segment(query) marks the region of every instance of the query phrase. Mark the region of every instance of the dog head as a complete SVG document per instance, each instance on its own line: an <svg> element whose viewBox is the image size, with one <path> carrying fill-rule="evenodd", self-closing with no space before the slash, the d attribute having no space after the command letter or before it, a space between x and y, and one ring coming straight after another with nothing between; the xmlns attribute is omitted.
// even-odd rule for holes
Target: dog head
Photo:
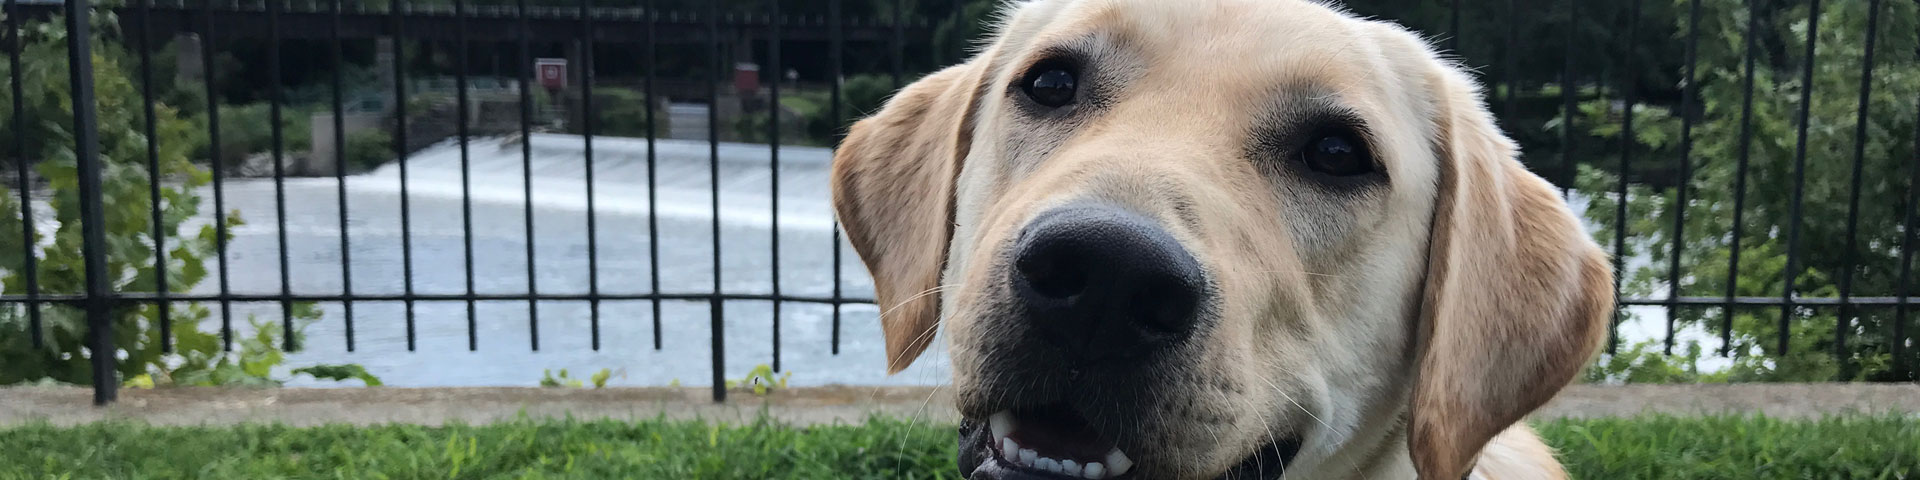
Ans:
<svg viewBox="0 0 1920 480"><path fill-rule="evenodd" d="M835 157L833 200L852 243L874 277L891 371L906 367L941 334L951 352L956 403L964 416L960 464L974 478L1159 478L1360 476L1356 458L1392 457L1428 478L1460 478L1487 442L1551 397L1589 360L1612 312L1608 263L1549 184L1525 170L1485 110L1474 82L1408 31L1309 2L1289 0L1040 0L1012 5L992 41L971 60L919 79L854 127Z"/></svg>

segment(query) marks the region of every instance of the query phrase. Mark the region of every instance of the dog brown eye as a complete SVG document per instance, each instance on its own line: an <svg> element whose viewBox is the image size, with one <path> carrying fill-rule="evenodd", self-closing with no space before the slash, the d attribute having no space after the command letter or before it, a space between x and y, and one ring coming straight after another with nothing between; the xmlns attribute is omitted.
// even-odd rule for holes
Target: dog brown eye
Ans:
<svg viewBox="0 0 1920 480"><path fill-rule="evenodd" d="M1024 82L1025 93L1037 103L1052 108L1065 106L1074 100L1077 87L1077 76L1069 69L1041 67L1030 72Z"/></svg>
<svg viewBox="0 0 1920 480"><path fill-rule="evenodd" d="M1359 141L1347 133L1334 134L1322 135L1312 140L1302 152L1303 159L1311 170L1335 176L1353 176L1373 172L1373 164Z"/></svg>

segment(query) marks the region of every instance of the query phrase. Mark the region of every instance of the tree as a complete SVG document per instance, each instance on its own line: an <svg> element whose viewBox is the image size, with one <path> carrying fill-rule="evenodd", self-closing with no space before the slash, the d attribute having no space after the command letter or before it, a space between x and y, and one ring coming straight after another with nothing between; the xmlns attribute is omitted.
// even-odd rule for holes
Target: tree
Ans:
<svg viewBox="0 0 1920 480"><path fill-rule="evenodd" d="M99 16L97 51L92 57L101 170L107 265L111 289L122 292L157 292L156 260L166 265L166 280L173 291L184 291L206 278L203 262L222 240L210 224L191 235L181 235L183 224L201 209L195 189L210 181L209 173L189 161L191 123L180 119L172 106L153 105L153 175L149 175L145 104L111 37L111 14ZM26 25L21 55L24 97L12 98L10 92L0 92L0 105L23 107L25 124L0 123L0 132L36 139L27 154L41 160L31 165L53 195L46 203L58 226L48 235L40 231L25 239L19 192L0 186L0 266L0 290L11 296L26 294L26 251L37 261L37 283L44 294L78 294L84 292L78 182L64 29L59 18ZM166 310L174 338L162 338L160 310L156 304L126 302L110 312L119 353L118 377L141 384L273 384L271 369L282 361L280 329L254 320L252 332L240 331L237 352L224 352L220 336L201 327L211 312L201 304L182 302ZM0 385L28 382L89 383L93 374L85 345L87 322L83 310L64 304L42 304L41 346L32 345L31 320L24 305L10 304L0 309ZM311 304L295 303L291 314L301 325L319 316ZM167 252L154 251L154 234L167 238ZM228 215L229 229L242 225L237 215ZM0 78L9 78L11 67L0 65ZM163 341L174 343L174 353L163 352ZM35 220L47 218L41 209ZM156 192L161 203L150 201Z"/></svg>
<svg viewBox="0 0 1920 480"><path fill-rule="evenodd" d="M1868 15L1866 2L1827 2L1817 21L1812 83L1801 82L1810 23L1806 5L1758 12L1751 122L1743 136L1745 34L1750 13L1740 0L1701 0L1698 70L1699 106L1693 112L1689 204L1675 211L1677 189L1654 186L1677 183L1629 177L1627 255L1651 258L1649 265L1626 272L1625 295L1657 297L1666 295L1675 215L1684 215L1679 293L1684 296L1720 297L1726 293L1739 158L1744 147L1748 159L1736 296L1780 297L1790 274L1798 296L1834 297L1843 276L1850 276L1853 296L1912 295L1897 286L1904 217L1911 197L1917 109L1914 92L1920 92L1920 59L1915 56L1920 19L1913 2L1881 1L1861 160L1857 240L1848 242L1855 141ZM1789 315L1788 350L1778 350L1780 308L1735 308L1731 333L1723 325L1727 313L1718 307L1677 309L1678 326L1699 328L1715 336L1730 334L1735 360L1721 376L1679 375L1678 379L1756 381L1895 380L1893 364L1905 364L1910 376L1920 365L1911 347L1906 358L1891 358L1892 331L1893 309L1862 307L1847 310L1843 363L1835 359L1838 307L1798 308ZM1670 165L1680 158L1680 107L1670 104L1639 104L1634 112L1633 160ZM1604 227L1594 234L1604 245L1613 243L1618 176L1608 167L1584 166L1576 188L1592 200L1586 215ZM1618 144L1624 112L1616 103L1597 99L1581 106L1588 143ZM1628 345L1622 358L1605 359L1596 376L1622 378L1651 375L1647 369L1670 369L1651 349ZM1800 94L1810 93L1804 179L1797 245L1786 242L1793 223L1794 160L1798 143ZM1799 263L1786 272L1789 247Z"/></svg>

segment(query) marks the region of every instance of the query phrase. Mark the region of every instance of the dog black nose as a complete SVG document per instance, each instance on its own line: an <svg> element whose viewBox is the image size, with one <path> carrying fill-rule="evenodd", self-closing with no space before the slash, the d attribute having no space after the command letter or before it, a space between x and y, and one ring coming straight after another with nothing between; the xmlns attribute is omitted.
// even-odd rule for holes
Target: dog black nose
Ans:
<svg viewBox="0 0 1920 480"><path fill-rule="evenodd" d="M1026 226L1015 248L1015 268L1011 279L1025 315L1038 334L1081 360L1100 360L1140 355L1186 337L1195 327L1206 284L1200 265L1179 242L1152 220L1120 207L1083 205L1064 207L1043 213Z"/></svg>

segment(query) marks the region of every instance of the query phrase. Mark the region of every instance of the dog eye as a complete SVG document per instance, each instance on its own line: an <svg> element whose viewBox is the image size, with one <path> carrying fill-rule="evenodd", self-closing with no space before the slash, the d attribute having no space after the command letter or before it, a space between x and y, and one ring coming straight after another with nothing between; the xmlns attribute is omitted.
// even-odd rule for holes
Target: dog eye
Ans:
<svg viewBox="0 0 1920 480"><path fill-rule="evenodd" d="M1073 102L1077 89L1077 75L1072 69L1061 66L1053 66L1041 65L1029 71L1022 83L1025 94L1037 103L1050 108L1061 107Z"/></svg>
<svg viewBox="0 0 1920 480"><path fill-rule="evenodd" d="M1309 142L1301 154L1303 160L1310 169L1325 174L1344 177L1364 174L1373 172L1373 163L1364 148L1364 143L1355 138L1350 133L1321 134Z"/></svg>

